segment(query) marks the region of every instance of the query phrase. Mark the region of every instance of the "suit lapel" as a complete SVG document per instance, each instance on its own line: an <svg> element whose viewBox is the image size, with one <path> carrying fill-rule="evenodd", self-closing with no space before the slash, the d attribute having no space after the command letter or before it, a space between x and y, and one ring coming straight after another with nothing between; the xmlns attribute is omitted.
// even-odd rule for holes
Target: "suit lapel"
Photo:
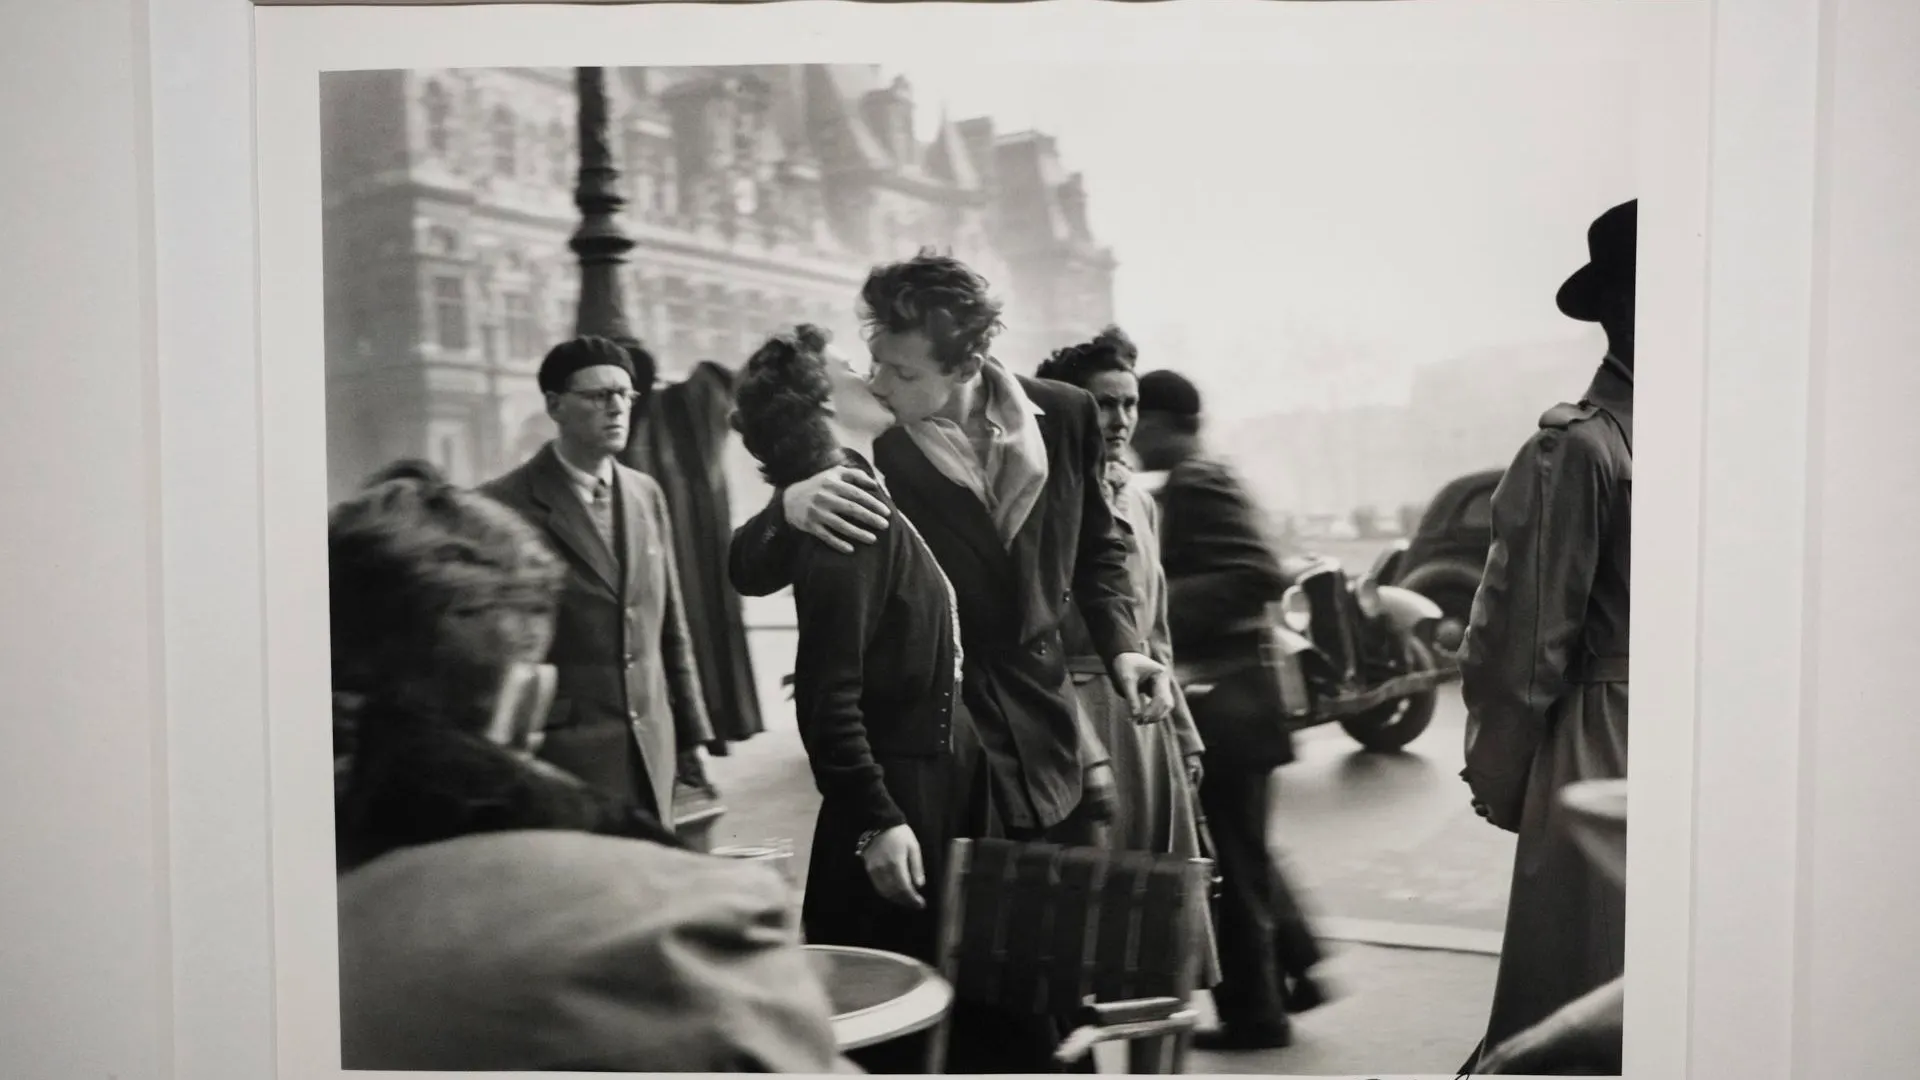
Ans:
<svg viewBox="0 0 1920 1080"><path fill-rule="evenodd" d="M642 589L647 559L663 557L654 543L652 522L638 485L622 469L616 469L617 506L620 531L617 539L623 548L623 566L627 568L624 593L628 601L635 600Z"/></svg>
<svg viewBox="0 0 1920 1080"><path fill-rule="evenodd" d="M1049 474L1040 498L1016 535L1010 552L1015 562L1015 569L1020 581L1035 582L1039 580L1038 568L1047 528L1061 503L1056 493L1071 480L1063 466L1075 463L1061 461L1055 457L1055 448L1058 442L1057 419L1053 413L1041 413L1035 417L1040 428L1044 451L1049 457Z"/></svg>
<svg viewBox="0 0 1920 1080"><path fill-rule="evenodd" d="M992 519L982 502L970 491L950 480L936 468L902 428L895 427L885 432L875 441L875 461L893 487L907 491L914 502L926 506L933 520L917 522L924 528L939 528L951 534L973 549L984 565L996 569L1010 569L1008 552L1002 545Z"/></svg>
<svg viewBox="0 0 1920 1080"><path fill-rule="evenodd" d="M550 443L535 459L532 480L534 499L548 511L547 531L615 595L619 595L619 571L612 552L602 540Z"/></svg>

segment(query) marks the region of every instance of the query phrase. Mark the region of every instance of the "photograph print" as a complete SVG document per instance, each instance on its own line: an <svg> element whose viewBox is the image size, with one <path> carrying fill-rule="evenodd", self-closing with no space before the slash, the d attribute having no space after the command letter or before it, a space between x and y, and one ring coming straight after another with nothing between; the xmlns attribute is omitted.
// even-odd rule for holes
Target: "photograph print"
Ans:
<svg viewBox="0 0 1920 1080"><path fill-rule="evenodd" d="M1616 1075L1621 1071L1638 140L1633 75L1599 63L1151 64L1052 62L328 70L320 82L329 577L342 1065L377 1070Z"/></svg>

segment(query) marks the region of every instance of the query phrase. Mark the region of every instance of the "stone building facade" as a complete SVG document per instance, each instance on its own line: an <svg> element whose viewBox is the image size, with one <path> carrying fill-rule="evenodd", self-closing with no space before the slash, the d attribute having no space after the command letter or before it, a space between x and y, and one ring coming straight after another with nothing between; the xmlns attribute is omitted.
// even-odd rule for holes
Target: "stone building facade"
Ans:
<svg viewBox="0 0 1920 1080"><path fill-rule="evenodd" d="M1578 400L1605 351L1604 339L1591 334L1478 350L1417 367L1407 403L1279 413L1237 424L1217 437L1215 446L1241 469L1254 495L1271 514L1343 518L1364 507L1391 513L1401 506L1423 506L1444 483L1472 471L1504 467L1537 426L1538 417L1556 402Z"/></svg>
<svg viewBox="0 0 1920 1080"><path fill-rule="evenodd" d="M911 86L871 65L792 65L718 68L632 68L608 72L611 138L628 204L621 224L637 243L623 274L624 305L634 332L658 355L668 379L705 359L736 367L767 332L805 320L827 326L851 351L859 352L855 294L869 267L933 245L974 264L1008 303L1008 330L997 351L1016 370L1030 371L1047 350L1083 338L1111 319L1114 257L1088 230L1084 180L1063 167L1055 140L1044 132L1000 133L988 117L941 123L930 141L916 137ZM579 270L567 243L576 226L576 98L571 68L339 72L322 82L325 303L330 488L339 498L375 468L402 455L428 458L461 483L478 482L521 461L551 434L533 374L548 347L573 333ZM751 478L751 465L740 455L728 472Z"/></svg>

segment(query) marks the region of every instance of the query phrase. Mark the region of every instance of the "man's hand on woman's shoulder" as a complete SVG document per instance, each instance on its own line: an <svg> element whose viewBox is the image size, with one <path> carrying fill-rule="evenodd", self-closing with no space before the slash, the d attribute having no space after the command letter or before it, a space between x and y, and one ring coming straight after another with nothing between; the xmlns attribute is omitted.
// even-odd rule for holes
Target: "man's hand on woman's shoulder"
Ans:
<svg viewBox="0 0 1920 1080"><path fill-rule="evenodd" d="M881 488L878 481L860 469L844 465L825 470L786 488L780 495L783 516L789 525L844 553L853 552L853 543L872 544L889 525L890 509L880 497Z"/></svg>

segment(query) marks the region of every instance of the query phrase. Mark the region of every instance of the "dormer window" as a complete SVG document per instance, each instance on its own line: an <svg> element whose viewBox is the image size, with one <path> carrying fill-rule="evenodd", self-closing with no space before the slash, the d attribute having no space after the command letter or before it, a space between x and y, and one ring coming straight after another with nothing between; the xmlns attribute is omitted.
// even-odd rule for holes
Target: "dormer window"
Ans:
<svg viewBox="0 0 1920 1080"><path fill-rule="evenodd" d="M492 119L492 132L494 163L494 169L502 175L511 176L516 175L518 170L518 159L517 154L518 138L517 125L512 112L503 105L495 109Z"/></svg>
<svg viewBox="0 0 1920 1080"><path fill-rule="evenodd" d="M437 80L428 83L423 96L423 106L428 149L435 155L445 155L450 149L451 136L449 123L450 111L450 102L447 92Z"/></svg>

